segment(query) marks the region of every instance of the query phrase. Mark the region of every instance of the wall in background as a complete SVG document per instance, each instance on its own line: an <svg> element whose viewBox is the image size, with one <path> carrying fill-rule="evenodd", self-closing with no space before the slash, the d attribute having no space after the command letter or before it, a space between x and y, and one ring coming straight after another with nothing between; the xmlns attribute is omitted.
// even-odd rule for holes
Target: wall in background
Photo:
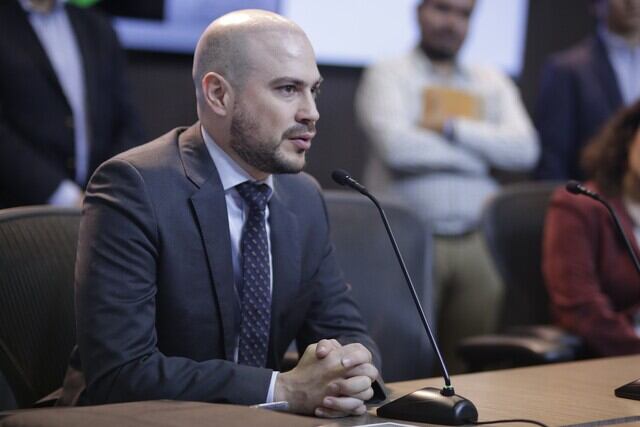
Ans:
<svg viewBox="0 0 640 427"><path fill-rule="evenodd" d="M173 53L189 54L193 52L200 34L213 19L231 11L245 8L271 10L287 16L304 28L313 45L320 64L362 67L412 48L420 32L416 25L416 7L421 0L324 0L320 2L313 0L141 0L134 2L125 2L121 0L103 0L99 6L115 16L114 25L124 47L128 49ZM461 52L461 60L465 62L472 61L495 65L514 75L519 75L522 65L529 0L478 0L471 21L469 39ZM492 49L496 42L500 43L501 49Z"/></svg>

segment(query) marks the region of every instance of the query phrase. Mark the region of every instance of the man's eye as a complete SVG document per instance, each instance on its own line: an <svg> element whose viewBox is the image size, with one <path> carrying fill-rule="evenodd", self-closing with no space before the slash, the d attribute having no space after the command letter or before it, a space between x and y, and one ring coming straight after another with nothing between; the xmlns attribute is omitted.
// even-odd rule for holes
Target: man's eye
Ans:
<svg viewBox="0 0 640 427"><path fill-rule="evenodd" d="M281 92L288 95L291 94L295 93L296 89L297 88L293 85L284 85L286 86L282 86L279 88Z"/></svg>
<svg viewBox="0 0 640 427"><path fill-rule="evenodd" d="M314 98L316 98L320 95L321 91L319 87L315 87L311 89L312 94Z"/></svg>

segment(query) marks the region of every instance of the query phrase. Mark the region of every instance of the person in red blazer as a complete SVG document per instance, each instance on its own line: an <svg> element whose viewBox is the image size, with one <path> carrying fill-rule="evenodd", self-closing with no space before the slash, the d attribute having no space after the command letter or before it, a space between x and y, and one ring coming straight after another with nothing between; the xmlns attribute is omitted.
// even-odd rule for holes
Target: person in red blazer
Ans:
<svg viewBox="0 0 640 427"><path fill-rule="evenodd" d="M546 218L543 247L543 271L550 297L553 315L560 326L583 337L591 353L600 356L640 353L640 277L606 208L588 197L577 197L560 188L553 194ZM622 110L611 119L583 152L582 163L591 178L585 185L607 199L619 215L622 226L636 253L639 253L637 240L640 235L640 101Z"/></svg>

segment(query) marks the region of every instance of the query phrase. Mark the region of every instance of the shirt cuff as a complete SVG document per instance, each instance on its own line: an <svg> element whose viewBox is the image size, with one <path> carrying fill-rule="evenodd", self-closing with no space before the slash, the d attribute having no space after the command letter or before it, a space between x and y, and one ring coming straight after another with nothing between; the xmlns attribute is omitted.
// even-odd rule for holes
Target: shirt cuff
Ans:
<svg viewBox="0 0 640 427"><path fill-rule="evenodd" d="M275 386L276 382L277 376L279 373L279 371L273 371L269 387L268 392L265 403L273 403L274 401Z"/></svg>
<svg viewBox="0 0 640 427"><path fill-rule="evenodd" d="M80 187L74 182L70 180L63 180L52 195L48 199L48 204L58 206L79 206L83 193Z"/></svg>

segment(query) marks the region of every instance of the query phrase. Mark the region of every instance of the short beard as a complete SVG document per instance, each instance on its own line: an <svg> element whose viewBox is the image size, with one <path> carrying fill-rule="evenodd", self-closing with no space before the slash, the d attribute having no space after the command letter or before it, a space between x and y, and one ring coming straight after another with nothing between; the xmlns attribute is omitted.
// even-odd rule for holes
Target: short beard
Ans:
<svg viewBox="0 0 640 427"><path fill-rule="evenodd" d="M454 60L457 54L457 52L452 53L441 49L435 49L429 46L426 46L424 43L420 45L422 50L431 61L439 62L450 61Z"/></svg>
<svg viewBox="0 0 640 427"><path fill-rule="evenodd" d="M306 126L296 126L287 130L279 141L261 141L254 136L258 134L259 126L257 122L249 118L241 111L236 107L232 119L230 133L231 138L230 143L231 147L244 162L260 171L271 174L293 174L298 173L304 168L304 163L300 166L292 162L288 162L278 150L283 141L288 134L293 134L292 131L296 132L300 132L300 128L307 130Z"/></svg>

